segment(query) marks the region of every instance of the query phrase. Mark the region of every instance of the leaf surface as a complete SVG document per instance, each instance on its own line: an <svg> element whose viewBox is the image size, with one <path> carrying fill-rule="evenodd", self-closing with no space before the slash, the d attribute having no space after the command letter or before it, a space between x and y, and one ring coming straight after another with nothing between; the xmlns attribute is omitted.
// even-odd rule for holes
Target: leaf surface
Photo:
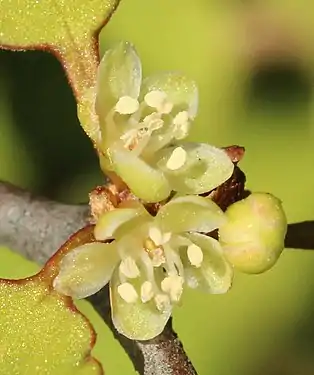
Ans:
<svg viewBox="0 0 314 375"><path fill-rule="evenodd" d="M97 36L103 25L107 22L119 3L119 0L36 0L0 0L0 47L7 49L44 49L52 51L56 54L63 64L78 100L85 93L87 89L95 84L98 61L98 48Z"/></svg>
<svg viewBox="0 0 314 375"><path fill-rule="evenodd" d="M34 276L20 280L14 280L0 279L0 375L22 375L26 374L57 375L63 374L72 375L102 375L103 371L101 365L90 354L95 342L95 333L90 323L75 307L71 298L58 294L51 286L53 278L58 268L58 264L63 254L72 249L78 240L87 241L91 239L91 226L80 231L63 246L47 263L43 270Z"/></svg>

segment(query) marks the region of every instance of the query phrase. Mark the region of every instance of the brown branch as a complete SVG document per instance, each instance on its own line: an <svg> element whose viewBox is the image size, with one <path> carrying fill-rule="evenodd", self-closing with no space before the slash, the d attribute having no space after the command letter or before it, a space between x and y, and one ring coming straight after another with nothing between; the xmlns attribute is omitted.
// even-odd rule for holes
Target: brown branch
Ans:
<svg viewBox="0 0 314 375"><path fill-rule="evenodd" d="M86 225L89 215L89 209L87 205L72 206L33 196L29 193L15 187L10 184L0 182L0 244L5 245L31 260L35 261L40 264L44 264L51 256L68 238L72 234L82 227ZM119 334L114 328L111 318L108 288L104 288L99 292L88 299L112 331L114 335L129 356L136 370L142 375L195 375L196 371L187 356L179 339L172 329L171 322L167 325L163 333L153 340L145 342L138 342L130 340Z"/></svg>

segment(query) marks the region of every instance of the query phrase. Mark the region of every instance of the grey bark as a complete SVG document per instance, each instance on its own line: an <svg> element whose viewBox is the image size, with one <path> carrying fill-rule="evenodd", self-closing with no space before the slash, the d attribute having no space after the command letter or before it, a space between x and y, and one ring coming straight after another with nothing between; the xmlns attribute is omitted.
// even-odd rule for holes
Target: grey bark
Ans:
<svg viewBox="0 0 314 375"><path fill-rule="evenodd" d="M4 245L41 265L45 263L62 244L75 232L87 224L89 217L89 205L68 205L33 196L29 193L8 183L0 182L0 244ZM111 318L110 306L108 294L108 288L104 287L99 293L87 298L112 331L114 335L129 356L139 374L144 375L195 375L196 371L187 356L180 341L171 326L170 320L163 333L153 340L144 342L132 341L117 332L114 328Z"/></svg>

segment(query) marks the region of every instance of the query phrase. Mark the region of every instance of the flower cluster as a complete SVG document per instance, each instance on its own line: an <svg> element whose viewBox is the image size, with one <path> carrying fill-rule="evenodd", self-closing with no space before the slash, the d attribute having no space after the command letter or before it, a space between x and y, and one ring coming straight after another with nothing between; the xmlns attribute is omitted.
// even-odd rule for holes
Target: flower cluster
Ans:
<svg viewBox="0 0 314 375"><path fill-rule="evenodd" d="M113 172L122 179L136 198L125 201L116 207L100 214L94 229L95 242L82 245L72 250L63 257L58 274L53 284L58 292L77 298L83 298L93 294L109 283L113 323L119 332L132 339L145 340L153 338L162 331L171 314L173 306L179 303L185 287L202 290L209 293L226 293L231 286L234 268L250 273L264 272L275 263L281 253L286 229L286 220L279 200L267 193L251 194L248 198L233 204L224 212L208 197L198 195L216 188L231 176L234 166L230 159L224 151L210 145L184 142L197 109L197 89L195 83L178 73L169 73L146 79L142 82L140 61L133 47L127 43L120 43L117 47L107 52L99 66L97 87L92 95L99 121L99 133L94 139L100 154L102 167L107 171ZM161 202L158 212L153 215L147 211L147 203Z"/></svg>

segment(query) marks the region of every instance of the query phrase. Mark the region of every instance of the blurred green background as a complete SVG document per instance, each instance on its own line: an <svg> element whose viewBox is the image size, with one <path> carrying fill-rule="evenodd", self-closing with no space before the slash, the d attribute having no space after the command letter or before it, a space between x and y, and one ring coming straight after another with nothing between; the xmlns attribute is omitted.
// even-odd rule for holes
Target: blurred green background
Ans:
<svg viewBox="0 0 314 375"><path fill-rule="evenodd" d="M240 1L234 0L122 0L121 6L101 35L101 54L117 40L130 40L135 44L142 59L145 75L162 70L181 70L198 82L200 95L199 112L191 138L221 145L239 144L246 146L246 154L241 166L247 176L247 187L253 190L271 192L281 198L290 222L314 218L314 180L313 176L314 114L313 79L314 75L313 8L307 0ZM183 306L174 312L174 323L189 355L200 375L314 375L314 323L314 253L287 250L273 269L262 276L236 275L233 289L224 296L208 296L196 293L185 293ZM79 126L76 116L75 102L61 67L52 55L41 52L14 53L0 50L0 178L53 198L68 202L85 202L88 191L102 180L91 144ZM131 363L97 315L86 303L80 303L81 307L93 321L99 334L95 354L103 362L107 375L134 374ZM24 260L9 250L0 248L0 273L2 277L19 277L28 275L36 270L37 266Z"/></svg>

